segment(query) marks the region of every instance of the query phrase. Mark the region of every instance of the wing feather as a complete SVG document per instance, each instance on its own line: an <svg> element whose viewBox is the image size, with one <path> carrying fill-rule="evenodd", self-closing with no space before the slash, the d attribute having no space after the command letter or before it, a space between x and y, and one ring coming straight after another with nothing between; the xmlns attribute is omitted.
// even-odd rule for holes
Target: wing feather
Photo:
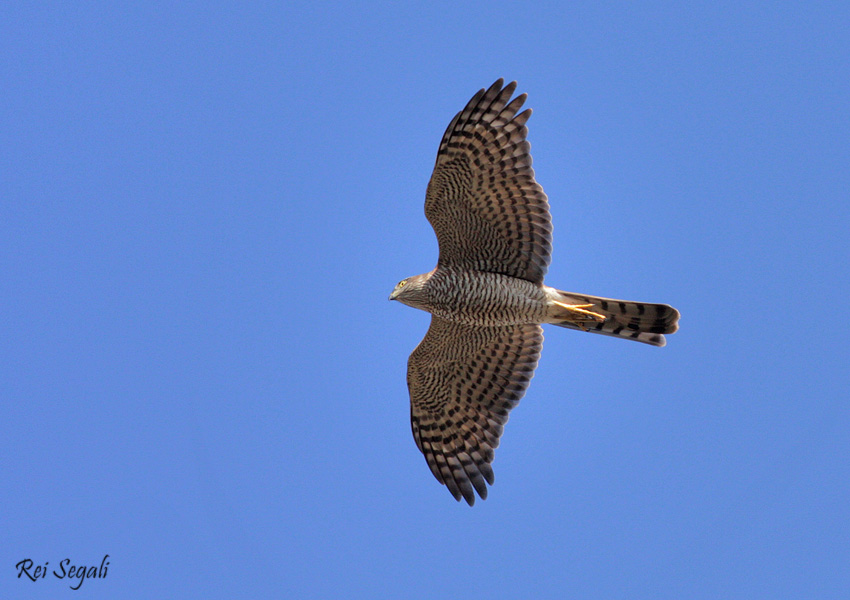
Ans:
<svg viewBox="0 0 850 600"><path fill-rule="evenodd" d="M446 486L457 500L463 499L471 505L475 502L475 492L484 500L487 495L487 483L492 485L494 478L491 464L510 411L522 398L536 368L542 346L542 330L539 325L529 324L493 327L474 327L451 322L432 316L431 325L424 339L410 356L407 376L411 402L411 425L414 438L436 479Z"/></svg>
<svg viewBox="0 0 850 600"><path fill-rule="evenodd" d="M480 90L452 120L441 141L434 169L426 195L425 212L435 231L440 247L439 264L481 271L502 273L541 284L550 263L552 227L547 197L535 179L525 123L531 115L531 109L518 113L527 97L523 94L508 102L516 88L516 81L507 85L500 79L486 90Z"/></svg>

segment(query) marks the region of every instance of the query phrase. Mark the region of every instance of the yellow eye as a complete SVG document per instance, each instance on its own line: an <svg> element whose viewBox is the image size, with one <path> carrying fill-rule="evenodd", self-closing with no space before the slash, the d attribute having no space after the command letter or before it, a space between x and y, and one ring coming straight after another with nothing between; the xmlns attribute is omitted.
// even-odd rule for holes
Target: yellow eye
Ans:
<svg viewBox="0 0 850 600"><path fill-rule="evenodd" d="M408 281L407 279L400 281L397 285L398 288L400 288L406 285Z"/></svg>

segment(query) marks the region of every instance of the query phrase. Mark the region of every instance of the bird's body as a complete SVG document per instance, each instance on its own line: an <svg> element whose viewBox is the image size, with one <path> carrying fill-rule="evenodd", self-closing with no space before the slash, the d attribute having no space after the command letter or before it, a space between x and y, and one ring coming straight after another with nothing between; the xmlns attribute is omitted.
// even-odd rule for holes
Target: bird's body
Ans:
<svg viewBox="0 0 850 600"><path fill-rule="evenodd" d="M640 303L564 292L542 283L550 260L552 228L547 197L534 179L525 124L532 111L517 112L525 100L524 93L508 103L517 83L504 86L500 79L487 90L480 90L454 119L444 135L426 197L425 212L438 237L441 252L435 270L400 281L389 298L432 313L430 330L409 358L408 371L413 436L436 478L447 486L455 498L473 504L476 493L486 499L488 483L493 484L492 459L510 411L523 396L539 359L543 338L541 324L545 323L663 346L665 333L676 332L679 313L669 305Z"/></svg>
<svg viewBox="0 0 850 600"><path fill-rule="evenodd" d="M424 283L428 298L428 311L432 314L447 320L468 325L487 326L544 322L546 313L545 294L542 287L531 282L498 273L479 272L475 273L450 267L435 269Z"/></svg>

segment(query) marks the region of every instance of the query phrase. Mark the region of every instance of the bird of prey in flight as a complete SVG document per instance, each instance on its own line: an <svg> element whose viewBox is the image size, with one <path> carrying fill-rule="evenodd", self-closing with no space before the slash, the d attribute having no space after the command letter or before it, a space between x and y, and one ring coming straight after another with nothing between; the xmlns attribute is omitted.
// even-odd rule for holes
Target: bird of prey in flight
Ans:
<svg viewBox="0 0 850 600"><path fill-rule="evenodd" d="M551 219L547 197L534 177L526 124L532 110L519 111L526 99L526 93L511 99L517 85L500 79L487 89L481 89L451 121L439 146L435 167L426 192L425 213L437 236L439 247L437 266L430 272L399 281L389 298L432 313L429 331L409 357L407 379L410 397L413 437L437 480L457 499L474 505L476 491L483 500L494 479L491 463L510 412L524 395L539 360L543 339L541 323L664 346L665 335L677 331L679 311L667 305L618 300L562 291L543 284L551 256Z"/></svg>

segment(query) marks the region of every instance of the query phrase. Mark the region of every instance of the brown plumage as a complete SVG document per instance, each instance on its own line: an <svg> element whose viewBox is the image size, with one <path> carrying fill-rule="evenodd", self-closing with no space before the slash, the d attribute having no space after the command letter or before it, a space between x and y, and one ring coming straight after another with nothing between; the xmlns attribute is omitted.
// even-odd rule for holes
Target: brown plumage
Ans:
<svg viewBox="0 0 850 600"><path fill-rule="evenodd" d="M662 346L666 344L664 334L676 332L679 312L667 305L639 303L564 292L543 284L551 256L551 220L547 197L535 180L526 125L531 109L518 112L527 97L524 93L509 101L516 88L516 81L504 86L502 78L486 90L480 90L450 124L443 136L426 196L425 213L439 240L439 258L435 270L401 281L389 298L432 313L432 321L426 336L409 357L407 378L411 401L411 419L414 438L436 479L446 485L455 498L474 505L476 491L485 500L488 484L494 483L491 462L509 414L525 393L539 359L543 339L541 322Z"/></svg>

